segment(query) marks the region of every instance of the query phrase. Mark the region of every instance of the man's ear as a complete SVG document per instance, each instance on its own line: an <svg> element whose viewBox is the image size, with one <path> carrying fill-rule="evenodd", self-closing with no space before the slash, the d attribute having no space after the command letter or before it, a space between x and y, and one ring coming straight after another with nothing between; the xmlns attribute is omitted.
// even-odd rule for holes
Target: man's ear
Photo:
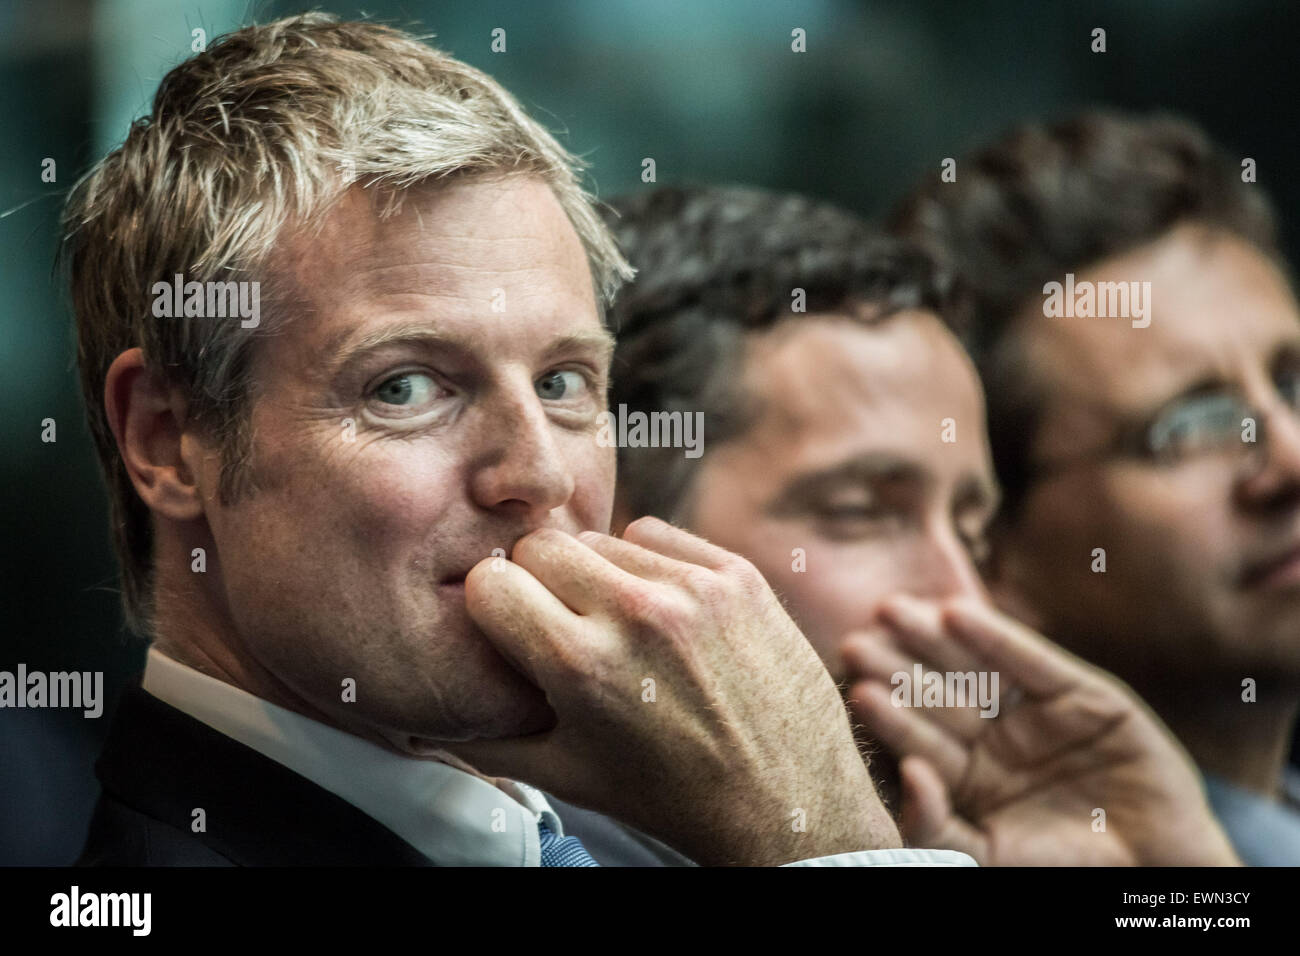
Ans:
<svg viewBox="0 0 1300 956"><path fill-rule="evenodd" d="M127 471L138 494L153 513L179 521L194 520L204 513L197 475L184 458L182 440L186 410L179 394L147 368L140 347L121 352L107 372L104 395L106 414Z"/></svg>

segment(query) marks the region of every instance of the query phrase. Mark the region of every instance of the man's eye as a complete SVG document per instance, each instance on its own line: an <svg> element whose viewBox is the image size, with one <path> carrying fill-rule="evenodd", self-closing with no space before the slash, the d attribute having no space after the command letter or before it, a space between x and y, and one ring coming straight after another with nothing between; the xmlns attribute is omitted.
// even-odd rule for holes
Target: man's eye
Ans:
<svg viewBox="0 0 1300 956"><path fill-rule="evenodd" d="M581 395L587 386L587 381L581 373L571 370L559 370L548 373L539 379L535 385L537 394L546 401L556 401Z"/></svg>
<svg viewBox="0 0 1300 956"><path fill-rule="evenodd" d="M1294 409L1300 411L1300 369L1289 369L1280 373L1276 379L1276 387L1287 403Z"/></svg>
<svg viewBox="0 0 1300 956"><path fill-rule="evenodd" d="M866 535L889 533L900 528L904 519L899 513L876 502L846 503L830 503L814 508L812 513L822 534L831 539L844 540L853 540Z"/></svg>
<svg viewBox="0 0 1300 956"><path fill-rule="evenodd" d="M412 372L394 376L381 383L373 392L374 397L383 404L407 408L419 407L428 403L438 393L438 385L428 374Z"/></svg>
<svg viewBox="0 0 1300 956"><path fill-rule="evenodd" d="M817 509L817 516L824 520L869 520L882 517L884 513L878 506L866 504L858 504L854 505L842 504L826 506Z"/></svg>
<svg viewBox="0 0 1300 956"><path fill-rule="evenodd" d="M1148 449L1157 456L1176 458L1185 455L1222 447L1238 439L1242 419L1249 414L1249 410L1235 397L1227 395L1206 395L1188 399L1166 412L1152 427L1148 436Z"/></svg>

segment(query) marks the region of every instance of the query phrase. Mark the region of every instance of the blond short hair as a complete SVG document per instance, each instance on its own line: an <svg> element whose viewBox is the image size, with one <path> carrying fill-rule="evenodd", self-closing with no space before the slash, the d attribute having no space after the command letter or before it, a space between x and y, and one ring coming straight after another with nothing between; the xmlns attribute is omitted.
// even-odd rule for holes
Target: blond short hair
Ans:
<svg viewBox="0 0 1300 956"><path fill-rule="evenodd" d="M583 243L597 292L605 303L632 273L580 182L581 165L493 79L397 29L312 13L235 31L167 73L156 94L150 115L134 122L124 143L98 163L74 188L64 212L62 261L67 266L77 330L79 368L88 417L110 496L112 533L122 572L122 601L128 627L148 637L153 623L153 539L150 512L135 493L107 421L103 394L107 371L120 352L139 346L150 369L186 394L191 421L211 435L222 451L220 500L231 504L245 491L251 402L247 377L252 339L273 329L275 316L253 331L227 319L153 318L151 287L180 273L188 282L228 281L251 275L275 280L267 266L286 229L315 222L350 188L361 187L386 197L380 215L394 212L405 189L465 175L522 173L547 181Z"/></svg>

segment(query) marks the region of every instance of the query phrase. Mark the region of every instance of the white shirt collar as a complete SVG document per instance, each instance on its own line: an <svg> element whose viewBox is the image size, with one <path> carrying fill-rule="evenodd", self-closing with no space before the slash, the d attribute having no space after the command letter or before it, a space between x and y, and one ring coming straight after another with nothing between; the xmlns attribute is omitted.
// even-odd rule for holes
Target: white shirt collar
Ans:
<svg viewBox="0 0 1300 956"><path fill-rule="evenodd" d="M504 782L514 793L436 759L401 756L361 738L276 705L180 663L151 646L148 652L142 688L158 699L290 769L358 808L440 865L540 866L538 819L562 837L562 824L540 792L520 782Z"/></svg>
<svg viewBox="0 0 1300 956"><path fill-rule="evenodd" d="M151 646L147 656L142 688L153 696L303 776L363 811L441 866L540 866L539 819L560 837L564 835L562 823L541 792L518 781L500 781L500 786L432 758L405 757L351 734L276 705L180 663ZM887 849L853 852L795 862L786 866L975 866L973 858L957 851L917 849Z"/></svg>

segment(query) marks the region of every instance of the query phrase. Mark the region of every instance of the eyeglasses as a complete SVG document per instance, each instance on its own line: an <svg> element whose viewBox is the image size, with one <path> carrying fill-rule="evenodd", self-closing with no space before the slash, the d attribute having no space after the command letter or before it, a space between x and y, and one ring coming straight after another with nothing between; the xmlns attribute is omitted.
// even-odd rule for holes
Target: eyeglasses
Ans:
<svg viewBox="0 0 1300 956"><path fill-rule="evenodd" d="M1232 390L1216 388L1181 396L1159 410L1147 420L1122 427L1114 440L1097 453L1037 465L1030 469L1035 478L1058 472L1082 461L1121 457L1168 467L1195 460L1222 458L1241 468L1263 460L1267 446L1267 425L1270 414L1256 407ZM1286 408L1300 419L1300 368L1291 368L1274 375L1274 385Z"/></svg>

